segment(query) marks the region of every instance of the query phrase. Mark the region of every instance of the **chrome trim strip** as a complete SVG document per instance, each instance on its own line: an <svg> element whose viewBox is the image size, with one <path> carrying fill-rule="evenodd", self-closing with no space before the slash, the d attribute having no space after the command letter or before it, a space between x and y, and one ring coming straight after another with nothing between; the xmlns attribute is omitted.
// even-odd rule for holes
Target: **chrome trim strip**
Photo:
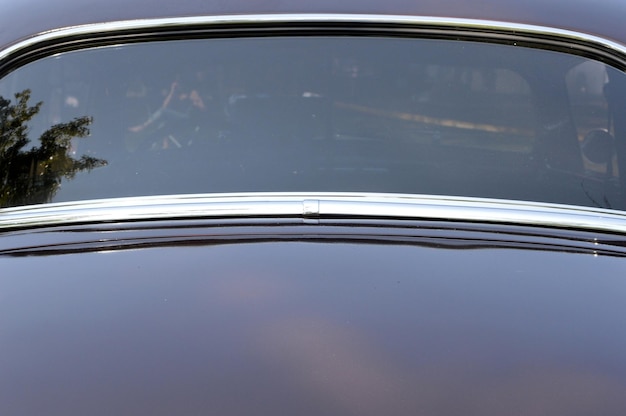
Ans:
<svg viewBox="0 0 626 416"><path fill-rule="evenodd" d="M436 220L540 226L552 228L586 230L626 234L626 213L611 210L543 203L475 198L425 195L338 193L243 193L239 194L201 194L120 198L38 205L0 209L0 232L18 229L89 223L155 220L287 217L301 218L305 221L312 218L319 219L339 217L353 219L368 218Z"/></svg>
<svg viewBox="0 0 626 416"><path fill-rule="evenodd" d="M590 34L568 30L534 25L474 19L400 15L318 14L256 14L252 15L228 15L164 18L97 23L56 29L38 34L18 42L0 51L0 61L22 50L44 42L60 40L67 37L96 35L135 30L147 30L151 28L178 29L190 26L195 26L236 25L283 24L329 23L401 25L429 28L445 28L455 31L467 29L490 33L505 32L511 35L525 35L534 37L551 36L566 40L578 41L612 50L624 59L626 55L626 45L609 39Z"/></svg>

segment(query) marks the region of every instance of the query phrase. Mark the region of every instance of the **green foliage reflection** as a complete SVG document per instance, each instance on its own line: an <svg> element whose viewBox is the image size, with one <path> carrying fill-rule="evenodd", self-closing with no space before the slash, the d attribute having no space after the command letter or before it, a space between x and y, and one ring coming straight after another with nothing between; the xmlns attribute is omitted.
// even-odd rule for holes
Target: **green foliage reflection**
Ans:
<svg viewBox="0 0 626 416"><path fill-rule="evenodd" d="M75 160L70 154L71 142L73 138L82 138L88 136L90 132L88 127L93 120L89 117L80 117L66 123L54 124L39 137L40 146L23 149L30 143L28 123L40 110L42 102L29 107L30 89L15 94L15 104L0 95L0 207L6 207L50 202L61 184L62 178L71 179L80 171L89 170L106 164L106 160L85 156Z"/></svg>

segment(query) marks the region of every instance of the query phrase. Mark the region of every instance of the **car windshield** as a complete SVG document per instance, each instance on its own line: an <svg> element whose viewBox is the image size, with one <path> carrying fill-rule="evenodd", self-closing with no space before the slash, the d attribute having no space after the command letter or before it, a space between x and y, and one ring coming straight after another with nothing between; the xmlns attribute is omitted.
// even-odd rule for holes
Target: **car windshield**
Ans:
<svg viewBox="0 0 626 416"><path fill-rule="evenodd" d="M624 105L610 99L626 84L624 73L601 63L582 57L547 50L465 41L372 37L269 37L182 40L138 43L65 52L38 60L12 71L0 80L0 207L56 202L147 195L248 192L357 192L446 195L560 203L625 210L619 153L626 134L616 115Z"/></svg>

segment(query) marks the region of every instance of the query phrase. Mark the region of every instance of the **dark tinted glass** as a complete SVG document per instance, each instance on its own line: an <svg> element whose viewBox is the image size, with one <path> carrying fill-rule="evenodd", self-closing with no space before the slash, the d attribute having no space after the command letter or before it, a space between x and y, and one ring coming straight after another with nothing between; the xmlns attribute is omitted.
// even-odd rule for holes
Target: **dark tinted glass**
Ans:
<svg viewBox="0 0 626 416"><path fill-rule="evenodd" d="M615 124L621 105L610 98L623 82L624 75L608 66L565 54L511 46L455 41L381 38L272 37L158 42L86 50L51 56L16 70L0 81L2 135L0 144L1 206L128 196L189 193L322 191L433 194L541 201L622 209L619 142L626 133Z"/></svg>

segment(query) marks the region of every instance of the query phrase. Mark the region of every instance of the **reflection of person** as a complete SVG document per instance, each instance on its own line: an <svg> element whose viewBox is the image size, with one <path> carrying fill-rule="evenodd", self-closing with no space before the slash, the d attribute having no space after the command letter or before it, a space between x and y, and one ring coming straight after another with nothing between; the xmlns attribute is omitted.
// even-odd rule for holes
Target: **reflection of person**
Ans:
<svg viewBox="0 0 626 416"><path fill-rule="evenodd" d="M166 96L157 110L149 114L149 116L144 122L129 127L128 131L132 133L139 133L145 131L148 127L152 126L159 129L163 127L165 120L163 120L164 116L169 116L172 120L188 119L192 109L203 111L205 108L205 104L199 92L195 88L188 91L181 91L180 81L174 81L170 86ZM178 147L182 147L180 143L175 137L173 132L165 132L163 139L163 148L168 147L169 140ZM158 121L163 122L163 124L153 126Z"/></svg>
<svg viewBox="0 0 626 416"><path fill-rule="evenodd" d="M193 106L199 109L204 110L205 106L202 98L198 92L198 91L194 89L189 94L183 93L179 95L179 100L189 100Z"/></svg>
<svg viewBox="0 0 626 416"><path fill-rule="evenodd" d="M178 81L174 81L171 85L168 95L165 98L160 108L150 115L146 121L141 124L130 127L129 131L137 133L143 130L157 120L167 111L174 97L175 93L179 86ZM198 91L195 89L188 93L180 93L177 98L181 102L188 100L191 102L192 106L202 110L206 107Z"/></svg>

